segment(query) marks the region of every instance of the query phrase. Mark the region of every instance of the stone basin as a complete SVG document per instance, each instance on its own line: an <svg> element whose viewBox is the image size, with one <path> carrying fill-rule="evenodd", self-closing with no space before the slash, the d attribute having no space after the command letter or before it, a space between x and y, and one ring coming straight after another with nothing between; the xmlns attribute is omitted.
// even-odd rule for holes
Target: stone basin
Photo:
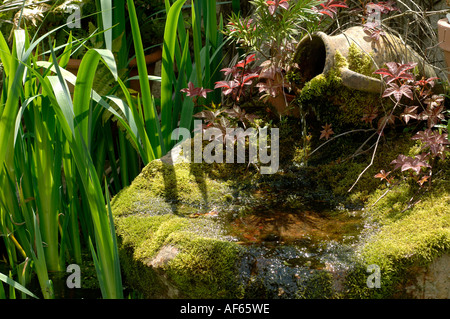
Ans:
<svg viewBox="0 0 450 319"><path fill-rule="evenodd" d="M119 249L126 286L141 292L146 298L366 298L420 296L420 287L439 287L437 293L426 296L438 296L446 293L448 282L437 286L434 282L417 287L414 269L422 269L420 273L433 273L419 278L441 278L442 267L428 269L419 256L434 256L429 261L446 254L447 237L429 237L430 248L419 248L420 255L410 251L404 255L395 251L397 245L408 247L408 241L415 242L409 235L399 235L393 222L387 228L372 222L373 212L364 205L339 205L340 197L335 194L339 186L324 186L318 182L325 178L353 181L355 174L343 171L351 169L351 165L332 167L334 174L313 173L290 160L290 169L282 163L277 174L262 177L246 164L218 164L192 163L182 154L182 146L177 146L163 158L150 162L130 185L112 199L112 208L120 245ZM414 226L417 231L413 236L423 231L426 237L445 232L448 214L444 206L433 209L445 217L433 221L437 231L426 233L429 228L426 224ZM372 264L379 264L383 274L381 289L370 288L367 283L369 275L366 268ZM397 201L396 206L407 196L395 192L379 201ZM396 270L394 265L401 265L412 271ZM399 273L408 273L408 277L397 279ZM433 245L441 245L441 250L435 250ZM368 183L373 183L373 177L368 176ZM390 156L380 156L382 161Z"/></svg>

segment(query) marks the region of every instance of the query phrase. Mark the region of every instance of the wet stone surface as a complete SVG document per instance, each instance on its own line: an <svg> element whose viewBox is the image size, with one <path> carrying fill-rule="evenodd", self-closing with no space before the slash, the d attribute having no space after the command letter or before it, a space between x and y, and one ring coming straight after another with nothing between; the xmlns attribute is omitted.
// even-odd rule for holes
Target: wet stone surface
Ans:
<svg viewBox="0 0 450 319"><path fill-rule="evenodd" d="M297 244L285 245L259 245L253 244L248 246L240 267L241 280L246 284L247 298L327 298L331 297L342 288L342 281L346 272L352 266L352 251L350 247L336 242L327 242L314 247L301 246Z"/></svg>
<svg viewBox="0 0 450 319"><path fill-rule="evenodd" d="M238 239L238 243L246 248L244 255L239 266L241 279L246 286L247 298L324 298L330 297L341 290L345 274L351 267L354 250L352 245L357 242L358 235L362 227L361 219L358 212L352 214L346 213L337 213L331 214L310 211L298 212L291 212L265 211L262 210L236 218L230 225L230 233Z"/></svg>

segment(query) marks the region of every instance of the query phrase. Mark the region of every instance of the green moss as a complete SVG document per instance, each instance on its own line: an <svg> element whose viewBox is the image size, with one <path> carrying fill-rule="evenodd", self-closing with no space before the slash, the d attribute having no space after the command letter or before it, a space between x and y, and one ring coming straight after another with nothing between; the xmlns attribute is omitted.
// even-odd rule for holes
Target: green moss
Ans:
<svg viewBox="0 0 450 319"><path fill-rule="evenodd" d="M382 169L392 170L390 163L399 154L417 155L421 147L406 134L400 136L393 130L386 130L384 138L380 144L372 165L349 195L348 190L369 163L371 155L348 159L361 144L361 140L350 135L343 139L340 148L346 150L338 158L335 141L322 148L322 159L317 165L305 166L299 165L304 161L300 129L296 129L300 124L296 122L280 122L280 170L277 174L263 176L250 166L231 164L197 164L179 163L173 166L157 161L150 163L130 186L113 199L113 210L121 245L120 250L124 273L128 283L147 297L226 298L240 298L249 294L239 281L238 262L244 249L223 234L226 228L207 217L187 218L191 214L213 208L223 212L228 210L244 214L255 209L275 209L279 211L300 211L309 207L304 202L313 201L328 202L331 206L339 203L365 205L365 213L368 222L372 223L377 231L364 238L357 250L357 264L347 277L345 297L366 298L390 297L394 294L398 285L405 281L405 269L416 263L424 264L450 248L449 219L450 183L443 178L435 178L431 192L418 192L419 186L413 181L400 183L380 199L387 189L385 184L373 176ZM324 271L298 291L298 298L334 298L331 275ZM369 264L380 265L382 273L382 289L369 289L366 285L367 275L366 269ZM166 263L155 268L152 264L166 247L175 247L177 254ZM448 176L450 169L445 162L438 162L442 176ZM421 202L408 209L408 202L415 195Z"/></svg>
<svg viewBox="0 0 450 319"><path fill-rule="evenodd" d="M304 85L297 97L296 102L302 111L302 115L312 115L321 124L314 127L314 134L320 134L321 126L327 123L333 125L333 130L336 134L356 128L367 128L371 126L361 120L367 107L372 107L382 109L379 94L369 93L347 88L343 85L340 73L340 68L346 67L355 72L374 77L372 60L370 56L362 52L356 45L352 44L349 49L348 58L345 58L338 50L336 53L334 67L326 74L320 74L303 84Z"/></svg>
<svg viewBox="0 0 450 319"><path fill-rule="evenodd" d="M332 285L333 285L333 279L331 273L324 271L318 271L304 284L306 285L301 285L301 289L297 293L297 297L300 299L328 299L333 297L334 293Z"/></svg>
<svg viewBox="0 0 450 319"><path fill-rule="evenodd" d="M351 70L364 75L373 77L378 78L378 75L373 74L374 70L373 62L371 56L366 53L361 51L355 43L352 43L349 48L348 55L348 68Z"/></svg>
<svg viewBox="0 0 450 319"><path fill-rule="evenodd" d="M335 67L326 75L322 74L318 75L306 83L302 89L296 100L304 114L314 114L315 119L322 125L326 123L332 124L335 133L340 133L346 130L364 127L365 129L369 126L361 120L367 107L371 105L378 106L380 102L379 94L368 93L347 88L342 83L339 69L342 67L348 67L354 71L366 74L372 66L370 59L366 56L362 56L361 53L352 49L347 60L338 51L335 57ZM322 129L320 125L315 134L319 134L318 131Z"/></svg>
<svg viewBox="0 0 450 319"><path fill-rule="evenodd" d="M445 189L433 190L432 192L423 194L420 202L408 209L409 200L414 193L409 185L403 185L392 191L378 202L379 204L374 207L374 219L383 225L382 229L365 245L361 253L367 262L378 263L388 269L394 266L395 260L406 258L416 258L422 261L431 260L435 255L436 250L441 251L450 248L450 194Z"/></svg>
<svg viewBox="0 0 450 319"><path fill-rule="evenodd" d="M168 265L167 274L185 294L193 298L237 298L242 296L241 286L237 279L239 275L236 268L238 257L243 248L233 243L210 238L198 237L189 232L172 233L167 242L180 247L181 251L177 257Z"/></svg>
<svg viewBox="0 0 450 319"><path fill-rule="evenodd" d="M335 56L334 70L331 70L331 72L335 72L335 74L332 73L332 77L337 77L341 75L337 71L341 68L349 67L349 61L342 55L340 51L336 51ZM350 62L351 64L351 61Z"/></svg>
<svg viewBox="0 0 450 319"><path fill-rule="evenodd" d="M117 219L117 233L121 236L123 245L132 245L135 249L135 257L138 258L152 257L161 246L169 233L189 226L189 224L186 219L180 218L172 214L167 214L159 216L148 216L144 215L138 216L129 216L126 218Z"/></svg>
<svg viewBox="0 0 450 319"><path fill-rule="evenodd" d="M159 161L152 161L141 173L129 187L123 190L113 199L112 204L117 231L121 244L121 255L125 276L132 287L142 292L146 297L179 296L198 298L211 297L209 298L236 297L239 292L239 284L232 278L237 278L236 261L241 248L226 238L217 222L205 217L191 218L185 216L209 210L217 203L225 206L232 198L226 181L220 182L209 177L219 173L214 171L220 169L212 164L205 170L203 164L178 163L172 166ZM164 247L173 247L178 252L166 264L160 265L155 269L152 264ZM163 277L159 271L164 271Z"/></svg>
<svg viewBox="0 0 450 319"><path fill-rule="evenodd" d="M239 285L237 281L237 270L235 266L241 249L238 245L221 238L217 227L213 221L203 218L193 219L168 214L159 216L151 216L145 215L116 218L117 232L121 240L121 254L127 281L136 289L143 292L147 297L155 297L167 295L168 282L179 290L182 296L197 298L209 298L236 297L239 292ZM175 247L179 253L165 265L161 266L165 273L163 278L150 265L162 247Z"/></svg>
<svg viewBox="0 0 450 319"><path fill-rule="evenodd" d="M323 191L334 195L337 201L341 201L343 204L353 206L361 206L365 203L373 196L373 192L377 191L381 193L385 192L385 183L374 177L381 170L389 171L394 167L389 163L400 154L406 154L416 151L415 142L410 139L410 135L394 136L398 134L393 131L386 131L387 140L380 142L372 164L373 165L369 166L372 154L371 150L367 156L352 157L367 137L358 133L358 136L348 135L330 143L322 148L319 155L316 154L313 162L317 164L310 168L316 181L316 190L322 189ZM349 190L356 181L358 176L368 167L350 193Z"/></svg>
<svg viewBox="0 0 450 319"><path fill-rule="evenodd" d="M369 298L400 296L398 288L408 281L411 267L425 267L434 259L450 249L450 192L450 182L441 179L429 190L418 191L419 186L414 183L402 182L385 195L385 190L378 190L372 194L367 204L367 216L375 229L360 246L357 251L361 264L348 277L347 284L350 297ZM368 275L365 271L366 267L371 264L377 264L381 270L381 289L370 289L365 286L365 281ZM413 205L409 204L418 201Z"/></svg>
<svg viewBox="0 0 450 319"><path fill-rule="evenodd" d="M150 162L126 190L119 193L112 201L114 208L114 214L117 216L127 215L136 213L159 214L164 214L170 212L177 214L190 214L200 209L205 211L209 209L217 202L221 202L230 192L226 183L221 183L211 178L207 175L207 171L202 168L207 165L192 163L180 163L173 166L162 162L158 160ZM209 173L214 175L214 169L210 168Z"/></svg>

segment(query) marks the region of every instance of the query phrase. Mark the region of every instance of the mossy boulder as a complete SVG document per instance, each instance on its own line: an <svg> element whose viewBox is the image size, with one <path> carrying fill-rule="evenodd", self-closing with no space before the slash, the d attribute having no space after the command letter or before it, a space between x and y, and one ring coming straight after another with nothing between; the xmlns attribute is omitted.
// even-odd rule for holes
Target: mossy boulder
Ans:
<svg viewBox="0 0 450 319"><path fill-rule="evenodd" d="M390 191L384 189L380 189L373 193L367 203L367 228L364 241L359 244L356 250L364 267L373 264L380 266L381 280L381 289L368 289L360 284L361 280L367 277L367 273L360 269L353 272L348 283L349 291L351 296L361 298L390 296L400 298L420 298L426 294L431 298L448 298L450 294L450 282L448 278L448 272L450 265L444 263L450 251L450 184L447 180L436 177L435 184L427 191L418 191L418 186L411 183L404 182ZM443 177L448 173L448 162L443 165L446 171ZM434 278L426 274L430 272L434 273Z"/></svg>
<svg viewBox="0 0 450 319"><path fill-rule="evenodd" d="M112 204L118 234L121 241L121 252L124 272L130 285L144 293L148 297L232 297L237 288L237 281L233 280L236 275L233 269L241 248L224 235L217 223L208 218L191 218L192 214L204 213L213 209L216 203L222 204L228 201L229 189L226 183L220 183L207 177L202 170L202 164L170 163L169 157L152 161L141 173L130 186L122 191L113 199Z"/></svg>
<svg viewBox="0 0 450 319"><path fill-rule="evenodd" d="M388 169L391 161L399 154L415 154L419 148L407 135L387 129L384 141L380 144L373 163L349 194L349 189L370 161L370 156L351 157L362 140L349 136L342 138L342 152L337 155L332 144L323 147L311 157L307 156L315 141L304 142L301 138L301 130L296 129L297 119L277 123L280 130L280 168L276 174L260 175L257 165L240 164L194 163L183 155L181 144L161 159L150 162L131 185L114 197L112 207L120 244L120 252L125 283L150 298L388 298L405 296L414 278L414 269L427 267L450 250L449 185L445 178L450 172L449 160L440 161L437 174L430 189L421 188L415 181L407 178L393 189L373 177L381 169ZM367 266L377 264L381 271L381 288L368 288L367 283ZM267 233L261 230L259 222L283 228L284 232ZM287 234L295 239L282 238Z"/></svg>
<svg viewBox="0 0 450 319"><path fill-rule="evenodd" d="M307 266L287 263L286 260L295 260L302 251L290 245L273 248L249 246L230 232L230 221L262 207L304 208L300 197L301 190L286 194L281 193L301 187L308 188L307 183L298 180L295 174L278 173L270 177L261 177L256 169L249 168L247 164L219 164L191 163L183 156L180 145L163 158L149 163L131 185L123 190L112 199L112 208L119 240L122 268L128 285L150 298L289 298L304 295L299 288L313 284L324 270L320 269L311 269ZM323 281L326 287L316 287L320 290L332 290L329 281ZM280 199L271 194L275 189L280 193ZM269 192L262 196L261 190Z"/></svg>

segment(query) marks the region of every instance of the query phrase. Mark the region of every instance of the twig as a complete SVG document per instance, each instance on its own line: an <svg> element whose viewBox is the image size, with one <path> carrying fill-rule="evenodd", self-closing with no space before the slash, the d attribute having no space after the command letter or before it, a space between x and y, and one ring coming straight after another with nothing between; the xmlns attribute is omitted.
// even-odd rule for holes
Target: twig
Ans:
<svg viewBox="0 0 450 319"><path fill-rule="evenodd" d="M380 137L381 139L382 132L386 123L384 123L383 127L377 139L375 146L374 151L372 155L371 160L369 164L359 175L354 183L350 188L348 191L348 192L352 192L351 191L358 182L364 173L373 165L374 159L379 143Z"/></svg>
<svg viewBox="0 0 450 319"><path fill-rule="evenodd" d="M363 147L371 140L374 135L375 137L376 132L375 131L367 140L363 142L355 152L350 158L356 157L357 156L363 154L372 148L374 146L369 147L369 149L362 151Z"/></svg>
<svg viewBox="0 0 450 319"><path fill-rule="evenodd" d="M412 202L408 203L408 206L399 213L401 214L403 213L415 205L421 202L420 198L419 200L415 201L417 202L411 203ZM412 197L411 200L413 199Z"/></svg>
<svg viewBox="0 0 450 319"><path fill-rule="evenodd" d="M391 191L392 189L392 187L390 187L374 202L371 206L371 207L375 206L379 201L387 195L387 193Z"/></svg>
<svg viewBox="0 0 450 319"><path fill-rule="evenodd" d="M326 141L319 146L310 153L309 155L311 155L317 151L325 145L330 142L340 137L351 133L362 132L367 132L375 130L376 129L355 129L357 130L353 130L342 133L335 136Z"/></svg>
<svg viewBox="0 0 450 319"><path fill-rule="evenodd" d="M411 10L412 11L407 11L388 17L384 18L383 21L387 21L397 19L397 18L409 15L419 15L420 17L420 14L424 16L422 17L430 16L438 14L444 14L448 12L447 10L428 11L422 12L419 13L419 12Z"/></svg>
<svg viewBox="0 0 450 319"><path fill-rule="evenodd" d="M379 133L379 135L375 144L375 147L372 155L371 160L369 164L359 175L354 183L350 188L348 191L348 192L352 192L351 191L358 182L362 176L373 164L375 156L379 143L379 141L383 133L385 127L386 127L388 120L384 121L383 125ZM399 103L399 101L397 101L392 110L391 109L391 116Z"/></svg>
<svg viewBox="0 0 450 319"><path fill-rule="evenodd" d="M388 193L389 192L396 186L400 183L400 181L404 181L405 180L404 176L399 182L398 180L397 182L391 185L390 186L375 202L371 205L371 207L375 206L381 199L385 197Z"/></svg>

